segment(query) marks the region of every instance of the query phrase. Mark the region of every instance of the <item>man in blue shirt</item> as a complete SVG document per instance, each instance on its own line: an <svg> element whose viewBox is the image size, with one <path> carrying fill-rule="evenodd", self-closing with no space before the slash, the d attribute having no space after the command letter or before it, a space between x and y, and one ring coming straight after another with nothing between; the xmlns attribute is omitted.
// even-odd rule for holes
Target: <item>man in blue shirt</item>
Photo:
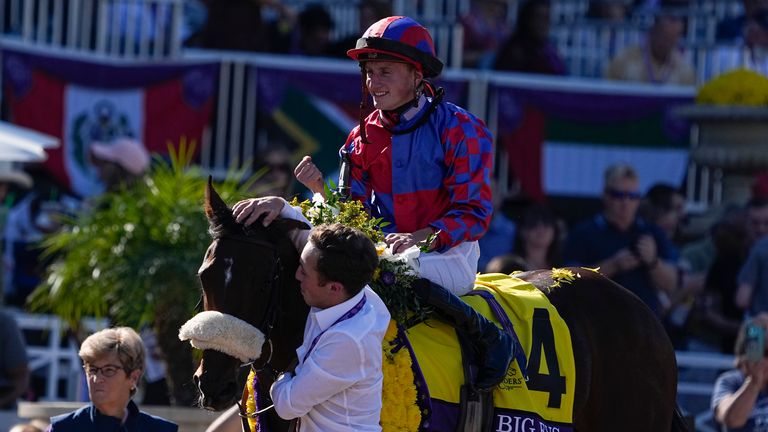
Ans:
<svg viewBox="0 0 768 432"><path fill-rule="evenodd" d="M575 227L571 232L567 240L564 252L565 265L573 266L598 267L600 272L634 293L658 315L662 312L657 290L672 292L676 287L676 269L672 264L677 258L671 243L661 229L645 221L637 215L641 195L637 174L631 166L621 164L609 167L605 173L605 185L602 196L604 208L603 212Z"/></svg>

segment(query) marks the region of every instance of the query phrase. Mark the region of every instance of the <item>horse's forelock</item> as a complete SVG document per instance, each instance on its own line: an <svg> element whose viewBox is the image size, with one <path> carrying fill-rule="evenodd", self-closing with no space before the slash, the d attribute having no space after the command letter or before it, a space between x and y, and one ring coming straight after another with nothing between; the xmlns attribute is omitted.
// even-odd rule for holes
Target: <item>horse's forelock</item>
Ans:
<svg viewBox="0 0 768 432"><path fill-rule="evenodd" d="M214 238L225 234L242 234L244 229L242 225L236 221L231 209L227 207L223 208L219 208L209 214L209 223L210 221L209 231Z"/></svg>

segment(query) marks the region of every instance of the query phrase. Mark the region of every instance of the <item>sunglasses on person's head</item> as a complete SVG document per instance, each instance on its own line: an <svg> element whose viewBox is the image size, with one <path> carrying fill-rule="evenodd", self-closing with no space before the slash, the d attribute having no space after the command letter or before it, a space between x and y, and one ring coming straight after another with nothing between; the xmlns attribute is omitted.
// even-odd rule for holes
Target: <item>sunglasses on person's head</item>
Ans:
<svg viewBox="0 0 768 432"><path fill-rule="evenodd" d="M606 188L606 192L609 197L613 199L621 199L636 200L641 198L641 194L636 191L626 191L618 190L610 188Z"/></svg>

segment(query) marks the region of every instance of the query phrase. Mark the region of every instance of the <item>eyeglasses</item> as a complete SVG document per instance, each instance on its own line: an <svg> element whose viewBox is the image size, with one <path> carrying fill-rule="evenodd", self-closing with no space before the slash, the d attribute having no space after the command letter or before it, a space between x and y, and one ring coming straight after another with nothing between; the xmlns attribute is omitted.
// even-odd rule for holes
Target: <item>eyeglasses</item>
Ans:
<svg viewBox="0 0 768 432"><path fill-rule="evenodd" d="M641 198L641 194L636 191L623 191L609 188L605 190L609 197L613 199L620 199L637 200Z"/></svg>
<svg viewBox="0 0 768 432"><path fill-rule="evenodd" d="M124 368L120 366L114 365L106 365L102 367L98 367L86 365L82 366L88 376L93 377L98 376L99 372L105 377L113 377L119 370L123 370Z"/></svg>

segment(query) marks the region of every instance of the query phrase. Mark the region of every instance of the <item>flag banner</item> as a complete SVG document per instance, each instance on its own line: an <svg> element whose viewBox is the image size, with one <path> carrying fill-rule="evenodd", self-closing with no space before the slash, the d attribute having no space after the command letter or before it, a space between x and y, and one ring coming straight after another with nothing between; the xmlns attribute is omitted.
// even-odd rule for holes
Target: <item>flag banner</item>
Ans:
<svg viewBox="0 0 768 432"><path fill-rule="evenodd" d="M313 160L324 173L329 174L338 168L338 151L345 141L351 129L359 123L361 95L362 91L360 70L357 65L340 67L336 70L325 68L321 70L300 68L261 67L255 68L259 111L270 118L289 136L298 144L297 153L301 155L312 155ZM468 86L466 81L445 79L435 80L435 85L445 87L446 95L445 100L464 106L467 96ZM373 108L370 99L366 116Z"/></svg>
<svg viewBox="0 0 768 432"><path fill-rule="evenodd" d="M611 164L628 163L638 171L642 192L658 181L681 187L687 169L689 142L689 124L672 114L673 107L693 102L693 88L678 87L674 89L586 80L576 85L561 81L556 83L550 78L527 79L505 80L503 84L492 84L490 91L495 95L498 111L498 128L497 145L507 150L509 173L520 183L523 193L534 199L542 199L546 196L595 197L602 193L604 170Z"/></svg>
<svg viewBox="0 0 768 432"><path fill-rule="evenodd" d="M60 138L62 144L60 148L48 150L49 159L44 164L51 174L78 195L85 197L100 193L103 188L89 159L89 146L94 142L111 142L120 137L134 138L142 143L150 153L167 154L169 144L178 145L182 138L196 141L199 148L204 130L209 124L218 77L219 64L210 62L167 62L147 64L137 63L114 63L94 58L87 60L65 58L49 53L31 53L5 49L2 54L3 70L3 85L11 121L15 124L33 129Z"/></svg>

